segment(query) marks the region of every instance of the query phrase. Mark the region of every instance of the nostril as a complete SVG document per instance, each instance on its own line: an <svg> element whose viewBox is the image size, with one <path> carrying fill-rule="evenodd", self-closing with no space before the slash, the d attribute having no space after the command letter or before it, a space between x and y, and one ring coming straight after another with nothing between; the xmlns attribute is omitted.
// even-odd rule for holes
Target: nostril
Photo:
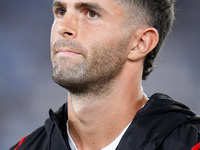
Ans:
<svg viewBox="0 0 200 150"><path fill-rule="evenodd" d="M70 36L74 35L73 34L69 32L66 32L64 33Z"/></svg>
<svg viewBox="0 0 200 150"><path fill-rule="evenodd" d="M73 32L69 31L64 31L66 32L62 32L62 36L68 38L75 38L77 34L76 33L76 32L71 31Z"/></svg>

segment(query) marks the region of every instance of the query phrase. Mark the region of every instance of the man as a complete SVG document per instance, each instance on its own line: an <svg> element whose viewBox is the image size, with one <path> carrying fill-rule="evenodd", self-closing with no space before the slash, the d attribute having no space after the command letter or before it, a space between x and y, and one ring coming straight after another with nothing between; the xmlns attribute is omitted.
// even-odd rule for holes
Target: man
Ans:
<svg viewBox="0 0 200 150"><path fill-rule="evenodd" d="M200 149L200 119L184 105L173 100L165 94L155 94L149 98L144 94L141 83L141 79L146 79L149 74L152 70L154 60L174 20L174 0L103 0L54 0L53 5L54 21L51 34L51 57L53 69L52 74L54 81L69 91L68 96L68 102L61 107L59 111L55 113L50 109L50 117L43 126L38 129L11 148L17 150L108 150L195 150Z"/></svg>

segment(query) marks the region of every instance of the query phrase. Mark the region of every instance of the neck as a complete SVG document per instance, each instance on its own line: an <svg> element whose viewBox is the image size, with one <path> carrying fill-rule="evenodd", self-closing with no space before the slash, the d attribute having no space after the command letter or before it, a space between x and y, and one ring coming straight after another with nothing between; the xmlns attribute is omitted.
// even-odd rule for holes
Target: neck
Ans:
<svg viewBox="0 0 200 150"><path fill-rule="evenodd" d="M69 93L68 101L69 115L69 131L72 138L76 144L79 149L85 149L90 150L100 149L110 144L123 130L133 119L138 110L145 104L147 99L144 95L141 86L139 88L133 89L121 87L122 88L116 88L103 96L97 96L88 95L80 97ZM121 89L125 89L122 92ZM133 94L127 94L131 92Z"/></svg>

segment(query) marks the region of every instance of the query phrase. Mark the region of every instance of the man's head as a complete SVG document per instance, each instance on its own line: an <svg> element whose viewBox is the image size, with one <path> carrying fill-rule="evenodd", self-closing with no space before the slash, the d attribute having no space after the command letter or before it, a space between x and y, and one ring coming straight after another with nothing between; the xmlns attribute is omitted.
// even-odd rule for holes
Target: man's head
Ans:
<svg viewBox="0 0 200 150"><path fill-rule="evenodd" d="M54 19L54 23L52 27L51 40L51 56L53 68L53 79L59 84L72 92L82 92L89 89L97 91L107 83L113 80L119 75L123 68L125 63L137 61L142 59L144 63L143 80L151 72L153 61L172 23L173 17L173 3L166 0L162 0L162 2L156 2L159 0L126 0L68 0L54 0L53 5ZM160 42L158 44L158 31L159 33Z"/></svg>

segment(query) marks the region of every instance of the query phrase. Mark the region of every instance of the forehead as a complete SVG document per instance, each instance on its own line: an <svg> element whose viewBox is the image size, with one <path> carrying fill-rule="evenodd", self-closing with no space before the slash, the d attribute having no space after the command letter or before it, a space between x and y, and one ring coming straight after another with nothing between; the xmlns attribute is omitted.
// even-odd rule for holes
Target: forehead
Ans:
<svg viewBox="0 0 200 150"><path fill-rule="evenodd" d="M55 1L59 1L68 3L72 3L83 2L90 2L97 3L106 2L110 3L111 2L115 3L116 1L120 1L118 0L52 0Z"/></svg>
<svg viewBox="0 0 200 150"><path fill-rule="evenodd" d="M123 13L123 10L121 5L117 2L119 0L54 0L53 3L53 4L55 3L59 3L63 5L66 5L68 7L74 7L81 4L95 4L95 5L100 7L106 10L106 11L112 13L110 14L114 13L118 14L118 15Z"/></svg>

